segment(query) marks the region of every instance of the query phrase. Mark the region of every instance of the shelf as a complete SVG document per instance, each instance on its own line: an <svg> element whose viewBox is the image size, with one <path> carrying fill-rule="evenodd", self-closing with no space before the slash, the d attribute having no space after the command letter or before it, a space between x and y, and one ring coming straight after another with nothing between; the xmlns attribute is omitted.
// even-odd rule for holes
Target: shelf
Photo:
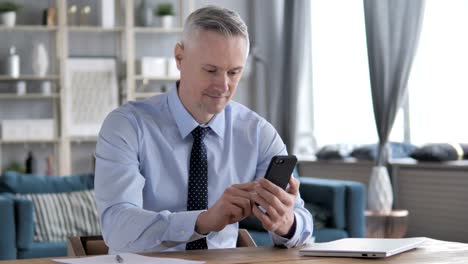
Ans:
<svg viewBox="0 0 468 264"><path fill-rule="evenodd" d="M135 75L135 80L144 81L175 81L179 80L179 77L168 77L170 76L164 77L152 77L137 75L136 77Z"/></svg>
<svg viewBox="0 0 468 264"><path fill-rule="evenodd" d="M4 140L0 139L0 144L35 144L52 143L59 143L60 141L59 137L54 139L42 140Z"/></svg>
<svg viewBox="0 0 468 264"><path fill-rule="evenodd" d="M70 140L71 142L76 143L90 143L97 142L97 136L92 136L88 137L71 137Z"/></svg>
<svg viewBox="0 0 468 264"><path fill-rule="evenodd" d="M57 26L50 26L32 25L19 25L12 27L0 26L0 32L26 32L24 31L31 32L52 32L57 30Z"/></svg>
<svg viewBox="0 0 468 264"><path fill-rule="evenodd" d="M18 77L17 78L5 75L0 75L0 81L24 81L22 80L29 81L39 81L54 80L58 80L60 76L56 75L48 75L43 77L32 75L22 75Z"/></svg>
<svg viewBox="0 0 468 264"><path fill-rule="evenodd" d="M158 27L135 27L134 31L136 32L134 33L163 33L161 34L168 33L166 34L175 33L181 33L183 32L183 28L169 28L169 29Z"/></svg>
<svg viewBox="0 0 468 264"><path fill-rule="evenodd" d="M70 32L87 32L94 33L113 32L122 32L124 31L124 27L120 27L106 28L95 26L70 26L68 28Z"/></svg>
<svg viewBox="0 0 468 264"><path fill-rule="evenodd" d="M135 98L142 99L147 98L158 95L163 94L162 92L139 92L135 93Z"/></svg>
<svg viewBox="0 0 468 264"><path fill-rule="evenodd" d="M57 99L60 97L58 93L54 93L49 95L45 95L38 93L33 93L21 95L16 94L12 93L3 93L5 94L0 93L0 100L10 99L15 100L34 99Z"/></svg>

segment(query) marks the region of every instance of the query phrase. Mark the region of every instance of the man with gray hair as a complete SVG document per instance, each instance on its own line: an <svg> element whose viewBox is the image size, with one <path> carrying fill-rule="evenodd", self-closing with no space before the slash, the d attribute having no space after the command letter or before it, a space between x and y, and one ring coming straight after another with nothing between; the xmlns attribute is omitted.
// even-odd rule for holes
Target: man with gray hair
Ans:
<svg viewBox="0 0 468 264"><path fill-rule="evenodd" d="M103 236L112 253L121 252L139 252L217 248L231 248L236 246L238 222L251 215L257 217L269 232L275 245L291 247L305 243L312 235L312 218L299 195L298 183L292 176L286 191L263 179L271 158L276 155L287 155L286 148L273 126L249 109L231 100L242 74L248 53L249 41L247 27L238 14L228 9L212 6L208 6L197 10L188 17L184 26L183 40L175 45L174 55L180 74L180 79L167 94L155 96L143 101L126 103L108 115L100 132L96 149L95 194L100 217Z"/></svg>

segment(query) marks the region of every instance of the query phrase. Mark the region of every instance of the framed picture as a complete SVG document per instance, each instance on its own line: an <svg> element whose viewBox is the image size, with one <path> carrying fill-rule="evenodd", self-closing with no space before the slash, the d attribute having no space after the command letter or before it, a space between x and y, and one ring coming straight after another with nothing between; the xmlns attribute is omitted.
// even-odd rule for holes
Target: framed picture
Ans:
<svg viewBox="0 0 468 264"><path fill-rule="evenodd" d="M66 75L65 79L66 87L65 103L67 128L68 128L68 134L73 137L92 137L97 136L101 126L107 114L118 106L117 66L115 58L69 58L66 63Z"/></svg>

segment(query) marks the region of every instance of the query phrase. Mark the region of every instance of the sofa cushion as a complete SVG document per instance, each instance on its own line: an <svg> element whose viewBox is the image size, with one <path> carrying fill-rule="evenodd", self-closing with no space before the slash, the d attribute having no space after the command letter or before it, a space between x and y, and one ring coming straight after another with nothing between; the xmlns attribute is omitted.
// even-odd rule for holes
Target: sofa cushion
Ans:
<svg viewBox="0 0 468 264"><path fill-rule="evenodd" d="M419 161L451 161L455 160L468 159L468 144L458 144L440 143L438 144L427 144L413 151L410 156L415 159Z"/></svg>
<svg viewBox="0 0 468 264"><path fill-rule="evenodd" d="M15 202L16 220L16 248L29 248L33 242L34 236L34 206L32 201L30 200L19 197L14 197Z"/></svg>
<svg viewBox="0 0 468 264"><path fill-rule="evenodd" d="M331 215L331 214L326 208L318 206L318 205L310 203L305 203L304 206L313 216L314 230L324 228L330 219Z"/></svg>
<svg viewBox="0 0 468 264"><path fill-rule="evenodd" d="M85 174L73 176L52 176L32 175L9 171L0 177L0 192L5 192L25 194L38 193L51 193L66 192L86 190L94 188L94 174Z"/></svg>
<svg viewBox="0 0 468 264"><path fill-rule="evenodd" d="M25 249L18 249L17 255L18 259L44 258L49 257L59 257L67 255L67 242L47 242L39 243L37 242L32 244L29 248Z"/></svg>
<svg viewBox="0 0 468 264"><path fill-rule="evenodd" d="M34 214L33 218L34 228L34 241L43 242L65 242L68 236L81 236L100 235L99 222L94 195L94 191L90 190L65 193L25 194L16 195L21 198L32 200L34 205Z"/></svg>
<svg viewBox="0 0 468 264"><path fill-rule="evenodd" d="M15 227L14 204L13 200L9 198L9 196L4 194L0 194L0 260L16 259L16 250L15 246L16 242L15 231L16 227Z"/></svg>
<svg viewBox="0 0 468 264"><path fill-rule="evenodd" d="M301 196L306 203L315 204L323 208L326 208L330 213L330 217L326 224L327 227L342 229L346 227L346 214L345 197L346 187L341 180L331 180L308 177L301 177L300 191Z"/></svg>
<svg viewBox="0 0 468 264"><path fill-rule="evenodd" d="M355 145L351 144L333 144L329 145L326 145L319 149L319 150L316 154L317 159L322 160L342 160L349 157L350 154Z"/></svg>
<svg viewBox="0 0 468 264"><path fill-rule="evenodd" d="M374 161L377 159L378 151L378 144L370 144L368 145L364 145L360 147L354 149L350 154L350 156L355 158L359 160L365 160ZM411 144L406 143L392 142L388 143L390 154L390 158L394 159L401 158L405 158L409 157L410 153L416 149L416 146Z"/></svg>
<svg viewBox="0 0 468 264"><path fill-rule="evenodd" d="M335 240L349 237L348 233L344 230L343 229L327 228L321 228L323 229L314 230L313 235L316 239L315 238L315 242L319 243L326 242L334 241Z"/></svg>

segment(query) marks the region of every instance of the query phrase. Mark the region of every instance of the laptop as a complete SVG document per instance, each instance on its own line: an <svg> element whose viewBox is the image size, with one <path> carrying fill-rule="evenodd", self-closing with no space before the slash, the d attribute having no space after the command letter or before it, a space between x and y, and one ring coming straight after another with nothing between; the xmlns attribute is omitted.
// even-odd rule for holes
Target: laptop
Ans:
<svg viewBox="0 0 468 264"><path fill-rule="evenodd" d="M330 242L310 244L300 250L300 256L317 256L340 257L374 258L382 258L392 256L415 248L425 242L426 238L422 237L417 237L415 238L400 238L396 239L386 238L346 238Z"/></svg>

